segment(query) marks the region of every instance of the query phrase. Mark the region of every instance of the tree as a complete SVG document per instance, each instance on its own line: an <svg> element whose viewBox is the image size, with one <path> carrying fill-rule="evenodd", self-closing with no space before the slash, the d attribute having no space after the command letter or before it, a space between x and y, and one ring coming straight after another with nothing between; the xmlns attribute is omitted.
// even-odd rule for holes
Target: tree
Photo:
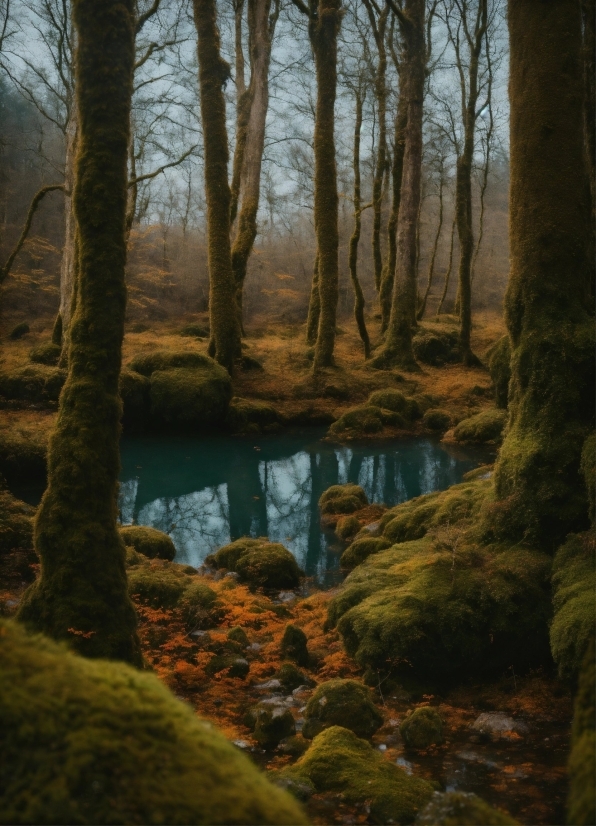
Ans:
<svg viewBox="0 0 596 826"><path fill-rule="evenodd" d="M116 528L121 404L118 384L120 372L126 296L124 273L126 253L125 220L127 193L127 162L134 53L132 0L74 0L73 9L78 41L75 66L79 130L73 202L78 240L77 301L72 323L68 377L61 395L57 424L49 444L48 483L36 518L34 539L41 562L41 576L26 593L18 614L21 621L57 639L67 639L84 656L118 659L142 665L134 609L127 592L124 545Z"/></svg>
<svg viewBox="0 0 596 826"><path fill-rule="evenodd" d="M583 105L580 4L574 0L556 0L541 4L530 0L511 0L509 7L510 56L511 152L510 216L511 274L506 299L506 318L512 349L508 427L495 472L496 501L490 515L491 531L512 541L529 541L554 550L568 532L588 528L586 495L580 480L580 457L584 440L594 425L594 334L588 285L594 280L594 263L591 256L590 195L583 136Z"/></svg>

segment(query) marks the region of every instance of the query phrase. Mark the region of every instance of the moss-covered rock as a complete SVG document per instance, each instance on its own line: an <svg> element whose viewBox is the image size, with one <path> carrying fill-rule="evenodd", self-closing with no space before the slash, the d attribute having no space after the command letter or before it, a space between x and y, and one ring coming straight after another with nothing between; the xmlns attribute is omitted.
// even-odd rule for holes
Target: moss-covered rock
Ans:
<svg viewBox="0 0 596 826"><path fill-rule="evenodd" d="M130 370L122 370L119 377L119 388L123 406L122 425L125 433L135 433L141 431L148 426L150 419L150 408L151 404L150 393L150 382L147 377Z"/></svg>
<svg viewBox="0 0 596 826"><path fill-rule="evenodd" d="M206 673L211 676L221 673L225 671L227 676L232 678L245 679L250 670L250 664L245 658L232 654L220 654L212 657L205 667Z"/></svg>
<svg viewBox="0 0 596 826"><path fill-rule="evenodd" d="M55 366L58 364L61 354L61 346L50 341L36 346L29 352L29 358L31 362L51 366Z"/></svg>
<svg viewBox="0 0 596 826"><path fill-rule="evenodd" d="M421 418L423 412L421 408L420 400L415 397L407 397L402 392L390 388L373 392L368 399L368 404L374 406L400 414L406 419L412 421Z"/></svg>
<svg viewBox="0 0 596 826"><path fill-rule="evenodd" d="M238 573L241 581L254 588L258 587L272 590L293 589L299 586L300 578L303 574L294 557L282 544L270 542L265 538L256 539L245 537L219 549L216 553L208 556L205 561L206 564L216 568L224 568Z"/></svg>
<svg viewBox="0 0 596 826"><path fill-rule="evenodd" d="M388 548L392 543L383 537L364 537L366 538L357 539L345 550L340 558L340 563L341 567L348 570L353 568L360 564L371 555Z"/></svg>
<svg viewBox="0 0 596 826"><path fill-rule="evenodd" d="M125 545L134 547L137 552L148 558L152 559L157 558L171 561L175 558L176 550L174 544L170 537L166 534L156 529L150 527L134 525L120 528L120 533Z"/></svg>
<svg viewBox="0 0 596 826"><path fill-rule="evenodd" d="M417 399L407 397L399 391L392 389L387 389L374 392L366 404L355 407L347 411L329 427L328 437L344 440L356 439L380 432L386 427L397 428L401 430L407 430L411 429L413 421L421 417L423 411Z"/></svg>
<svg viewBox="0 0 596 826"><path fill-rule="evenodd" d="M9 334L9 338L12 340L16 340L20 339L30 332L29 324L25 322L21 322L12 329Z"/></svg>
<svg viewBox="0 0 596 826"><path fill-rule="evenodd" d="M461 360L461 353L459 343L459 336L457 330L435 325L431 326L422 325L412 340L412 344L415 357L420 362L434 366L441 366L447 363L452 363Z"/></svg>
<svg viewBox="0 0 596 826"><path fill-rule="evenodd" d="M0 633L0 717L2 732L3 765L0 804L3 822L20 824L29 823L129 824L306 823L305 816L292 798L271 784L260 774L253 764L210 725L200 720L189 706L176 700L154 676L117 663L80 658L42 637L27 637L20 626L3 622Z"/></svg>
<svg viewBox="0 0 596 826"><path fill-rule="evenodd" d="M225 418L231 397L231 384L229 375L225 369L214 363L203 368L177 368L152 371L150 388L151 402L151 415L154 423L159 426L177 426L187 429L221 426Z"/></svg>
<svg viewBox="0 0 596 826"><path fill-rule="evenodd" d="M29 365L7 372L0 373L0 396L8 400L36 403L56 402L66 379L66 371L58 368L40 365Z"/></svg>
<svg viewBox="0 0 596 826"><path fill-rule="evenodd" d="M299 628L292 624L288 624L285 629L280 644L281 657L287 659L301 666L305 667L309 665L310 658L307 645L307 638L304 632Z"/></svg>
<svg viewBox="0 0 596 826"><path fill-rule="evenodd" d="M414 710L405 718L400 727L400 733L407 747L416 750L425 749L432 745L440 745L443 741L443 735L444 723L443 719L437 710L429 706L424 706Z"/></svg>
<svg viewBox="0 0 596 826"><path fill-rule="evenodd" d="M329 436L348 438L357 438L363 435L368 435L379 432L384 428L384 423L381 408L369 405L362 405L346 412L329 427ZM393 414L397 416L400 414Z"/></svg>
<svg viewBox="0 0 596 826"><path fill-rule="evenodd" d="M180 329L180 335L184 337L205 338L209 338L209 329L205 326L198 324L193 323L189 323Z"/></svg>
<svg viewBox="0 0 596 826"><path fill-rule="evenodd" d="M44 481L46 477L47 453L47 440L44 433L26 433L13 428L0 431L0 471L9 484L25 481Z"/></svg>
<svg viewBox="0 0 596 826"><path fill-rule="evenodd" d="M454 429L454 437L457 441L483 444L488 443L500 443L505 426L507 422L507 414L505 410L493 409L488 409L461 421Z"/></svg>
<svg viewBox="0 0 596 826"><path fill-rule="evenodd" d="M571 534L557 552L553 560L552 577L554 615L550 630L551 651L562 677L577 677L584 656L595 627L596 615L595 596L596 582L596 536L593 530L582 534Z"/></svg>
<svg viewBox="0 0 596 826"><path fill-rule="evenodd" d="M134 357L128 365L130 369L148 377L157 371L165 371L178 368L191 369L201 369L210 370L215 363L210 357L202 353L191 351L157 350L152 352L140 354Z"/></svg>
<svg viewBox="0 0 596 826"><path fill-rule="evenodd" d="M16 548L31 549L33 545L33 517L35 513L35 508L15 498L3 485L0 478L0 555L8 553Z"/></svg>
<svg viewBox="0 0 596 826"><path fill-rule="evenodd" d="M234 432L251 433L273 432L278 429L282 421L282 417L273 406L265 402L250 400L234 397L231 401L228 411L226 421L227 426Z"/></svg>
<svg viewBox="0 0 596 826"><path fill-rule="evenodd" d="M355 680L349 679L333 679L319 685L306 706L303 736L310 740L322 730L331 726L340 726L353 732L359 737L371 737L383 723L383 718L372 701L370 689Z"/></svg>
<svg viewBox="0 0 596 826"><path fill-rule="evenodd" d="M334 485L327 489L321 496L318 503L322 516L352 514L369 504L365 493L361 486L353 484L346 484L344 485Z"/></svg>
<svg viewBox="0 0 596 826"><path fill-rule="evenodd" d="M250 644L249 638L243 628L239 626L235 626L228 631L227 635L227 639L239 644L243 648L247 648Z"/></svg>
<svg viewBox="0 0 596 826"><path fill-rule="evenodd" d="M493 346L489 352L489 357L488 364L495 395L495 402L498 409L506 409L508 402L508 391L511 374L510 364L511 358L511 348L509 336L505 335Z"/></svg>
<svg viewBox="0 0 596 826"><path fill-rule="evenodd" d="M459 792L435 792L429 803L418 815L415 822L417 826L480 826L516 826L517 822L506 814L493 808L473 793Z"/></svg>
<svg viewBox="0 0 596 826"><path fill-rule="evenodd" d="M284 662L276 673L275 678L279 680L284 691L289 693L301 686L308 686L313 683L293 662Z"/></svg>
<svg viewBox="0 0 596 826"><path fill-rule="evenodd" d="M596 700L594 638L593 632L586 650L580 674L578 692L576 697L572 733L572 745L568 765L570 785L569 789L567 823L577 826L589 826L596 822L596 788L594 780L596 773Z"/></svg>
<svg viewBox="0 0 596 826"><path fill-rule="evenodd" d="M394 764L386 760L367 742L359 738L350 730L337 726L333 726L320 733L313 741L307 752L291 767L280 772L280 778L292 778L311 781L317 792L331 792L342 795L342 799L349 804L366 804L373 823L385 824L391 821L402 824L411 823L417 812L431 797L433 789L429 783L419 778L410 776Z"/></svg>
<svg viewBox="0 0 596 826"><path fill-rule="evenodd" d="M339 518L334 531L341 540L346 541L356 536L356 535L360 530L361 524L357 517L353 515L348 515Z"/></svg>
<svg viewBox="0 0 596 826"><path fill-rule="evenodd" d="M439 408L435 408L431 409L428 409L424 414L422 422L425 428L434 431L439 432L447 430L451 424L451 415L446 411Z"/></svg>
<svg viewBox="0 0 596 826"><path fill-rule="evenodd" d="M295 722L292 714L289 709L277 708L263 708L256 709L255 720L255 724L253 735L258 744L265 750L274 750L282 740L296 734Z"/></svg>

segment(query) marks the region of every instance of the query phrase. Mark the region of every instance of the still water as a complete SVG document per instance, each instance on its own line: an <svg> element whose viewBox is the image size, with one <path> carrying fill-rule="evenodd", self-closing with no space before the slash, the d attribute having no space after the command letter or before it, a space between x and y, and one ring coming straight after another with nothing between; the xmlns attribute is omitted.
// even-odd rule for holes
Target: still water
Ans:
<svg viewBox="0 0 596 826"><path fill-rule="evenodd" d="M487 453L444 445L424 438L344 446L336 446L323 441L324 429L313 429L260 437L140 438L122 440L122 468L119 506L122 524L138 524L154 527L171 535L177 550L176 561L198 567L213 550L241 536L264 536L283 543L295 556L300 566L322 586L330 586L340 579L338 538L320 528L318 498L330 485L351 482L362 485L370 502L394 505L421 494L445 488L460 481L465 472L488 460Z"/></svg>

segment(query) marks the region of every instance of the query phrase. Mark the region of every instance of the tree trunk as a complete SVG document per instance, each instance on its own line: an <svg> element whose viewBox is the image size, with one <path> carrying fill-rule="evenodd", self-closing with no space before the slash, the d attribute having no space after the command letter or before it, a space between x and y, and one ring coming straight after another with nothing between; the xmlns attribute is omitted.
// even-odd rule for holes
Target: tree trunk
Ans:
<svg viewBox="0 0 596 826"><path fill-rule="evenodd" d="M50 441L48 463L48 484L35 523L35 546L41 561L41 575L23 599L18 616L23 622L55 638L67 640L84 656L124 660L140 666L142 662L136 631L135 611L126 591L125 550L116 525L121 404L118 385L120 371L126 297L125 278L125 216L127 196L127 163L134 54L133 0L73 1L73 14L78 37L76 60L76 82L79 122L73 205L79 243L78 299L70 327L69 375L61 395L57 424Z"/></svg>
<svg viewBox="0 0 596 826"><path fill-rule="evenodd" d="M445 277L444 287L439 304L437 308L437 316L440 315L446 298L449 286L450 278L453 267L454 242L456 227L456 215L454 211L451 229L449 256L448 265Z"/></svg>
<svg viewBox="0 0 596 826"><path fill-rule="evenodd" d="M215 357L231 374L235 362L241 357L241 338L238 313L230 311L235 305L235 289L232 269L230 235L230 211L231 195L228 180L228 146L225 103L223 87L230 75L229 65L221 58L219 35L216 20L216 0L193 0L194 16L198 37L198 49L200 100L204 142L204 165L207 217L208 262L210 282L210 323Z"/></svg>
<svg viewBox="0 0 596 826"><path fill-rule="evenodd" d="M407 124L405 130L403 168L397 230L397 252L391 311L384 348L373 361L374 366L381 367L397 366L405 369L418 370L412 347L412 320L415 316L417 295L416 274L416 244L421 188L423 102L426 58L425 39L425 0L406 0L403 9L408 21L402 26L403 52L401 75L403 93L407 102Z"/></svg>
<svg viewBox="0 0 596 826"><path fill-rule="evenodd" d="M72 305L75 274L75 231L76 226L72 203L72 197L74 186L74 170L77 151L77 123L76 104L73 100L71 107L71 113L66 132L65 179L64 205L65 225L64 245L62 254L60 276L60 298L59 313L61 320L61 338L60 343L62 347L61 363L64 367L67 362L69 333L70 323L73 309Z"/></svg>
<svg viewBox="0 0 596 826"><path fill-rule="evenodd" d="M307 323L307 331L306 338L307 344L312 345L316 344L320 313L319 271L319 257L317 252L314 261L308 312Z"/></svg>
<svg viewBox="0 0 596 826"><path fill-rule="evenodd" d="M354 229L349 244L349 269L355 295L354 314L361 339L363 343L365 359L370 358L370 341L364 317L365 301L359 281L357 271L358 249L361 231L361 186L360 163L360 142L362 119L363 95L359 90L356 94L356 110L354 132L353 161L354 179Z"/></svg>
<svg viewBox="0 0 596 826"><path fill-rule="evenodd" d="M335 339L338 296L338 202L334 131L334 111L337 81L337 38L342 16L340 0L319 0L317 16L309 19L309 33L314 54L317 80L317 96L314 137L315 174L314 189L314 215L318 254L318 269L320 304L320 314L313 368L316 373L319 369L332 366Z"/></svg>
<svg viewBox="0 0 596 826"><path fill-rule="evenodd" d="M443 171L442 167L440 171L441 176L439 184L439 219L437 229L434 240L428 271L427 284L424 295L417 314L417 319L422 320L425 312L432 285L437 252L443 224L444 205L443 200L443 190L444 184Z"/></svg>
<svg viewBox="0 0 596 826"><path fill-rule="evenodd" d="M580 456L584 439L594 424L594 378L593 323L585 288L594 266L590 256L590 193L586 172L583 133L580 5L574 0L553 0L547 4L531 0L509 0L511 137L510 221L511 273L506 299L506 319L512 346L509 423L495 473L496 500L491 516L492 532L509 540L533 542L553 550L567 533L588 527L588 504L580 476Z"/></svg>

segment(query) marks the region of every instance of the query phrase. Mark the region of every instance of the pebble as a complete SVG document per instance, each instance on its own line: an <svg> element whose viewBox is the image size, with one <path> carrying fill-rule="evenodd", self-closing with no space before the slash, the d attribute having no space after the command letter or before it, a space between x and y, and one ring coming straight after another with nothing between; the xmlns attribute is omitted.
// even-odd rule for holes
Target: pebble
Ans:
<svg viewBox="0 0 596 826"><path fill-rule="evenodd" d="M479 715L472 725L472 728L482 734L487 734L492 736L498 738L508 732L515 732L519 735L523 735L528 733L529 729L526 723L520 720L515 719L502 712L487 712Z"/></svg>

